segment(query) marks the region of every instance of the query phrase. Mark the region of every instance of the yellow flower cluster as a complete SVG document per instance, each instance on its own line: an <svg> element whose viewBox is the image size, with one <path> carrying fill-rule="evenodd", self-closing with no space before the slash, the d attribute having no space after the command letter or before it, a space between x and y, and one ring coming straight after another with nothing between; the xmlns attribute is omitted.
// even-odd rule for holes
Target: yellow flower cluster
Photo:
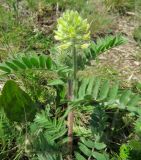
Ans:
<svg viewBox="0 0 141 160"><path fill-rule="evenodd" d="M67 49L73 45L75 44L76 47L83 48L87 48L89 46L90 36L90 30L89 32L90 27L89 22L88 24L87 19L82 19L82 18L77 11L70 11L68 10L64 13L63 13L62 17L59 18L57 22L57 30L55 32L55 39L59 41L60 41L59 49L60 48L62 50Z"/></svg>

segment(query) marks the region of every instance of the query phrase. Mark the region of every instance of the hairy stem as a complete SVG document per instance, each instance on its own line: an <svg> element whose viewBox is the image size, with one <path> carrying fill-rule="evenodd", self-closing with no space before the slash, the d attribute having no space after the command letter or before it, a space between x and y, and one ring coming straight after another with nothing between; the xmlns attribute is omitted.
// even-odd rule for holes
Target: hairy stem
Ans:
<svg viewBox="0 0 141 160"><path fill-rule="evenodd" d="M77 70L77 57L75 45L73 47L73 97L75 100L77 93L76 94L77 89L76 91L77 85L76 87L77 83L77 76L76 78Z"/></svg>
<svg viewBox="0 0 141 160"><path fill-rule="evenodd" d="M76 80L77 68L77 58L75 45L73 45L73 51L72 49L73 59L73 80L69 80L68 83L68 96L69 100L74 100L76 97L76 86L77 78ZM68 136L69 140L68 141L70 156L72 156L73 148L73 128L74 118L74 114L72 110L68 115ZM71 160L71 157L70 158Z"/></svg>

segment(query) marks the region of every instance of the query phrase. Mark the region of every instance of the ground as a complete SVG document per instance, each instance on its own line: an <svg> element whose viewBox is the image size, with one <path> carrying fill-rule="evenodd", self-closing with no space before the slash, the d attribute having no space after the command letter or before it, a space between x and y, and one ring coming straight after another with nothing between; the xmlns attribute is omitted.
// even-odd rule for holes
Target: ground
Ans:
<svg viewBox="0 0 141 160"><path fill-rule="evenodd" d="M131 87L130 86L133 82L138 81L138 83L141 79L141 66L140 68L141 60L141 49L140 49L138 44L134 39L133 34L134 30L137 25L137 21L131 16L125 16L123 17L118 17L116 24L117 26L115 32L123 34L127 40L126 44L122 45L111 50L103 54L99 57L99 63L96 63L95 65L99 73L99 70L102 70L102 73L106 71L107 73L108 71L111 76L115 75L119 75L115 77L118 78L123 81L123 85L127 87ZM89 71L95 73L94 68L93 71Z"/></svg>
<svg viewBox="0 0 141 160"><path fill-rule="evenodd" d="M141 78L141 66L140 68L141 60L141 50L138 44L134 39L133 34L134 30L137 26L138 25L138 21L133 17L135 17L134 13L132 16L132 14L128 16L118 16L115 21L116 22L115 26L116 25L113 30L114 34L116 33L120 33L124 35L124 36L127 40L126 44L120 46L112 49L109 51L103 54L99 57L99 63L95 63L93 68L87 70L87 74L98 74L96 73L104 74L105 77L105 74L109 77L110 74L111 78L121 80L122 85L125 87L131 87L131 83L132 84L137 81L138 82L140 82ZM1 83L0 86L0 91L3 85ZM41 28L46 28L42 26L44 25L40 25L43 27Z"/></svg>

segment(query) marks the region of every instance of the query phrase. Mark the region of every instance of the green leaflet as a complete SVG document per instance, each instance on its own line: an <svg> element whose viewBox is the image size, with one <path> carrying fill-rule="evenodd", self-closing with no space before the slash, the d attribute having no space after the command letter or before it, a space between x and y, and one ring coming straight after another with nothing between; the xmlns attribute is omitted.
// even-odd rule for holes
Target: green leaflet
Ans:
<svg viewBox="0 0 141 160"><path fill-rule="evenodd" d="M113 87L111 87L109 91L107 100L109 101L113 101L112 102L116 99L118 93L118 89L119 85L118 84L114 84Z"/></svg>
<svg viewBox="0 0 141 160"><path fill-rule="evenodd" d="M0 70L6 73L11 73L11 72L10 68L6 67L8 66L0 65Z"/></svg>
<svg viewBox="0 0 141 160"><path fill-rule="evenodd" d="M95 100L97 99L98 94L100 86L101 79L98 77L96 78L96 82L95 82L93 91L92 95Z"/></svg>
<svg viewBox="0 0 141 160"><path fill-rule="evenodd" d="M51 83L50 81L48 85L52 86L59 85L64 85L64 82L60 79L54 79L56 80L52 80Z"/></svg>
<svg viewBox="0 0 141 160"><path fill-rule="evenodd" d="M52 59L50 57L43 55L38 56L34 55L25 55L21 57L17 57L13 59L6 61L4 62L6 63L1 63L0 66L0 70L6 74L8 74L15 73L22 70L34 69L38 70L39 69L49 69L49 71L52 67Z"/></svg>
<svg viewBox="0 0 141 160"><path fill-rule="evenodd" d="M26 69L26 66L22 63L19 61L15 59L14 58L13 62L16 66L22 69Z"/></svg>
<svg viewBox="0 0 141 160"><path fill-rule="evenodd" d="M84 78L81 83L81 87L79 88L78 95L79 98L83 98L84 97L86 93L86 89L89 81L89 78Z"/></svg>
<svg viewBox="0 0 141 160"><path fill-rule="evenodd" d="M90 95L92 94L93 87L95 79L95 77L91 77L93 78L90 78L89 83L87 89L87 94Z"/></svg>
<svg viewBox="0 0 141 160"><path fill-rule="evenodd" d="M94 142L88 139L86 140L85 138L81 137L81 143L82 141L84 145L85 144L88 148L92 148L91 149L95 147L95 146Z"/></svg>
<svg viewBox="0 0 141 160"><path fill-rule="evenodd" d="M105 99L107 97L109 90L110 86L109 85L109 81L107 80L106 79L102 85L101 90L100 88L99 99L101 100Z"/></svg>
<svg viewBox="0 0 141 160"><path fill-rule="evenodd" d="M49 56L46 61L46 67L49 69L51 69L52 65L52 60Z"/></svg>
<svg viewBox="0 0 141 160"><path fill-rule="evenodd" d="M79 152L75 152L75 156L76 160L86 160Z"/></svg>
<svg viewBox="0 0 141 160"><path fill-rule="evenodd" d="M12 62L6 61L5 64L10 68L15 71L18 71L18 67L13 64Z"/></svg>
<svg viewBox="0 0 141 160"><path fill-rule="evenodd" d="M32 64L29 59L29 58L25 56L26 57L22 57L22 60L27 67L31 69L32 68Z"/></svg>
<svg viewBox="0 0 141 160"><path fill-rule="evenodd" d="M82 152L83 153L87 156L88 156L88 157L92 155L92 151L82 143L79 143L79 148Z"/></svg>
<svg viewBox="0 0 141 160"><path fill-rule="evenodd" d="M95 142L94 144L96 149L99 150L101 150L105 148L107 146L103 143L101 143Z"/></svg>
<svg viewBox="0 0 141 160"><path fill-rule="evenodd" d="M120 45L125 43L126 41L121 35L117 35L115 36L108 36L104 38L99 38L96 43L92 43L89 50L88 49L85 53L87 60L88 61L89 61L96 58L98 55L112 48Z"/></svg>
<svg viewBox="0 0 141 160"><path fill-rule="evenodd" d="M97 159L95 160L109 160L108 155L105 155L98 152L93 152L93 157Z"/></svg>
<svg viewBox="0 0 141 160"><path fill-rule="evenodd" d="M111 104L120 108L121 109L126 109L132 112L136 112L136 113L140 114L140 108L138 107L136 107L138 103L140 100L140 96L133 93L129 90L125 91L119 91L119 86L118 84L110 85L109 81L107 80L102 81L100 77L92 77L88 78L84 77L86 78L81 78L79 82L80 85L78 87L77 98L74 102L74 104L96 101L98 103L103 103L103 105L107 106L110 104L111 106Z"/></svg>
<svg viewBox="0 0 141 160"><path fill-rule="evenodd" d="M46 64L46 60L44 56L42 55L40 56L39 57L40 67L43 68L45 68Z"/></svg>
<svg viewBox="0 0 141 160"><path fill-rule="evenodd" d="M105 148L107 146L103 143L94 142L88 139L87 141L85 138L81 138L81 142L83 142L87 147L92 148L96 148L97 150L101 150Z"/></svg>
<svg viewBox="0 0 141 160"><path fill-rule="evenodd" d="M86 139L83 137L81 137L80 140L79 144L78 142L79 148L80 151L75 152L75 156L76 160L79 160L79 158L83 160L87 160L89 158L95 158L97 160L109 160L109 158L108 153L107 155L104 151L103 153L104 150L103 149L107 146L103 143L99 143L94 141L95 140Z"/></svg>
<svg viewBox="0 0 141 160"><path fill-rule="evenodd" d="M129 107L136 106L140 99L140 96L138 95L134 95L133 95L131 100L130 98L130 102L129 100L128 105Z"/></svg>
<svg viewBox="0 0 141 160"><path fill-rule="evenodd" d="M39 68L40 65L38 60L37 57L34 56L30 58L30 60L33 66L37 68Z"/></svg>
<svg viewBox="0 0 141 160"><path fill-rule="evenodd" d="M127 106L128 104L128 110L132 112L137 112L140 116L141 112L140 114L141 110L140 112L141 108L140 110L139 106L137 106L139 101L140 101L140 96L138 95L133 95L128 102ZM135 107L136 106L138 107Z"/></svg>
<svg viewBox="0 0 141 160"><path fill-rule="evenodd" d="M16 84L17 83L11 80L8 80L5 85L2 91L2 94L0 100L1 100L0 104L0 108L4 108L4 110L7 116L11 121L22 122L33 120L34 116L36 112L36 110L35 106L33 102L27 93L26 93Z"/></svg>
<svg viewBox="0 0 141 160"><path fill-rule="evenodd" d="M67 130L63 120L51 119L46 111L47 110L43 111L40 113L36 114L36 116L34 120L34 124L35 122L37 129L37 133L38 131L38 129L44 128L45 134L46 138L47 137L49 136L51 141L55 141L55 140L60 138L61 137L65 134Z"/></svg>
<svg viewBox="0 0 141 160"><path fill-rule="evenodd" d="M51 107L49 106L48 105L45 109L40 112L36 114L34 121L31 126L31 132L33 136L34 140L33 146L43 155L47 155L45 157L45 159L49 159L52 158L55 160L57 159L60 160L60 156L62 155L61 151L63 146L69 141L65 137L67 130L67 128L64 120L60 117L59 119L52 116L50 112ZM59 158L56 158L57 157Z"/></svg>
<svg viewBox="0 0 141 160"><path fill-rule="evenodd" d="M128 105L127 104L130 99L131 91L129 90L125 91L124 91L120 98L120 103L124 105Z"/></svg>

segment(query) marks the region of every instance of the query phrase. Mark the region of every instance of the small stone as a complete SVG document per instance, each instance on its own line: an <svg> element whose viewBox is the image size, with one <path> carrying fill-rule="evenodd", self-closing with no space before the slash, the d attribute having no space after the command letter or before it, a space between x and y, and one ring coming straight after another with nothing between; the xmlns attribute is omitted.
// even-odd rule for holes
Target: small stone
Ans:
<svg viewBox="0 0 141 160"><path fill-rule="evenodd" d="M141 64L137 61L135 61L134 64L138 66Z"/></svg>

